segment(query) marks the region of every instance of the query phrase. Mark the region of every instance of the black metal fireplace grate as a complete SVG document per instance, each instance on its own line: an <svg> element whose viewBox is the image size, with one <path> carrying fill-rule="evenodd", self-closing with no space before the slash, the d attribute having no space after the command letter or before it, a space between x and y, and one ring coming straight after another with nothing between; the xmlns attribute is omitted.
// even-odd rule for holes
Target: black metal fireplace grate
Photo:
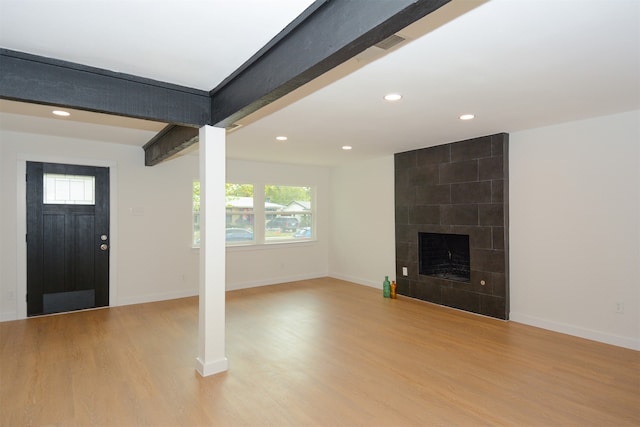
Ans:
<svg viewBox="0 0 640 427"><path fill-rule="evenodd" d="M419 274L433 276L457 281L470 282L470 260L469 239L468 235L433 233L419 233Z"/></svg>

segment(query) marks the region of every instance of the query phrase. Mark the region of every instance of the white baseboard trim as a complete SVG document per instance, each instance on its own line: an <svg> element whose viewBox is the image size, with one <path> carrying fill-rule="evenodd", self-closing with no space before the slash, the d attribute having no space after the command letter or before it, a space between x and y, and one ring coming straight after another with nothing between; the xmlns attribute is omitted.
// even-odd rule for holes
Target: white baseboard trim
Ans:
<svg viewBox="0 0 640 427"><path fill-rule="evenodd" d="M535 317L520 313L515 312L511 312L509 317L510 321L524 324L574 336L634 350L640 350L640 338L624 337L593 330L559 322L552 321Z"/></svg>
<svg viewBox="0 0 640 427"><path fill-rule="evenodd" d="M119 299L117 304L110 306L122 306L145 303L154 302L197 296L199 293L198 289L192 289L190 290L184 290L171 292L151 294ZM10 312L0 312L0 322L18 320L19 318L14 310Z"/></svg>
<svg viewBox="0 0 640 427"><path fill-rule="evenodd" d="M378 289L382 289L382 285L383 279L378 283L373 281L352 276L338 274L330 274L330 277L350 282L357 284L375 288Z"/></svg>
<svg viewBox="0 0 640 427"><path fill-rule="evenodd" d="M196 369L199 374L204 377L227 371L228 369L228 360L226 357L213 361L205 363L198 357L196 360Z"/></svg>
<svg viewBox="0 0 640 427"><path fill-rule="evenodd" d="M17 313L14 311L8 311L6 312L0 312L0 322L16 320L18 320Z"/></svg>
<svg viewBox="0 0 640 427"><path fill-rule="evenodd" d="M230 291L251 288L256 287L273 285L302 280L316 279L317 278L327 277L327 272L322 272L320 273L316 273L300 275L280 277L261 280L235 283L227 283L226 287L226 291Z"/></svg>
<svg viewBox="0 0 640 427"><path fill-rule="evenodd" d="M174 291L170 292L149 294L145 295L131 297L125 298L119 298L117 306L121 306L144 303L154 302L175 299L190 297L199 295L199 289L190 289L188 290Z"/></svg>

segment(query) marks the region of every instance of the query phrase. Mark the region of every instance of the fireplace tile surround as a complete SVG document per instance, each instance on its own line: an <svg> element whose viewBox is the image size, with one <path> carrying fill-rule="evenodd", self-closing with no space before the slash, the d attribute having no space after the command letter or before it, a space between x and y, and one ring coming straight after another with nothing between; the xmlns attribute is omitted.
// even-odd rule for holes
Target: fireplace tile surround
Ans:
<svg viewBox="0 0 640 427"><path fill-rule="evenodd" d="M396 276L398 294L501 319L508 319L509 308L508 293L508 134L502 133L448 144L395 154ZM470 258L470 282L463 282L419 274L418 233L465 234L469 236ZM402 267L408 267L408 277L402 276Z"/></svg>

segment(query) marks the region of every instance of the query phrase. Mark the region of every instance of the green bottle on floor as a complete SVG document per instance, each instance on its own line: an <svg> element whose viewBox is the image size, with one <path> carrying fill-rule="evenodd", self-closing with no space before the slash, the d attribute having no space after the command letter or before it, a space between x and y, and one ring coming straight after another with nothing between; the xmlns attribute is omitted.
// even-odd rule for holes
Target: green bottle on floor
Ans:
<svg viewBox="0 0 640 427"><path fill-rule="evenodd" d="M385 276L385 279L383 283L383 294L384 298L390 298L391 289L390 288L390 283L388 279L388 276Z"/></svg>

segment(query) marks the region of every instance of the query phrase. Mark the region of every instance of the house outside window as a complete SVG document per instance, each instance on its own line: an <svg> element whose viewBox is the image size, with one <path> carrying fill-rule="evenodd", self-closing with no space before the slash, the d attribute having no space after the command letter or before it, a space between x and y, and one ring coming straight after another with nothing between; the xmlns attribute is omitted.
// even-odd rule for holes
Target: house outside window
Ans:
<svg viewBox="0 0 640 427"><path fill-rule="evenodd" d="M314 205L313 201L314 187L308 187L227 183L225 204L226 214L226 240L227 246L249 245L271 243L312 241L315 235L314 226ZM193 234L192 243L194 247L199 247L200 243L200 189L199 182L193 182Z"/></svg>
<svg viewBox="0 0 640 427"><path fill-rule="evenodd" d="M251 184L239 184L227 183L225 200L226 206L226 241L227 245L234 244L246 244L255 242L254 227L255 223L254 206L254 186Z"/></svg>
<svg viewBox="0 0 640 427"><path fill-rule="evenodd" d="M265 210L265 241L311 240L313 233L313 220L312 197L313 189L309 187L287 186L265 185L265 192L266 201L277 204L278 208L274 210Z"/></svg>

